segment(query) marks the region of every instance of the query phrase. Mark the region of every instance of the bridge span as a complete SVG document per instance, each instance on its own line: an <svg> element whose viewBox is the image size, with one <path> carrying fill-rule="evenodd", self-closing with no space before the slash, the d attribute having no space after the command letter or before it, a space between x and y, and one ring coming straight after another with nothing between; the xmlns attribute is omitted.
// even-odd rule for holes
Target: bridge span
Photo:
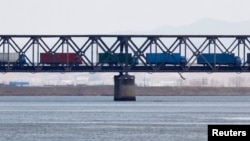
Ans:
<svg viewBox="0 0 250 141"><path fill-rule="evenodd" d="M114 77L115 87L115 100L135 100L134 81L135 77L128 74L130 72L250 72L250 35L0 35L0 72L119 72L119 75Z"/></svg>

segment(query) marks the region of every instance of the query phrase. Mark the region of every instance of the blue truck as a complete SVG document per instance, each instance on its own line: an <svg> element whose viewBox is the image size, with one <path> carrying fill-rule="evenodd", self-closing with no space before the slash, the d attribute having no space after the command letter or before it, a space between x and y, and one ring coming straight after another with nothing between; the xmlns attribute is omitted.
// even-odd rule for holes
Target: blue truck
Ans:
<svg viewBox="0 0 250 141"><path fill-rule="evenodd" d="M232 53L231 54L225 53L214 53L216 54L210 53L202 53L204 54L200 54L197 58L197 64L201 64L206 65L210 64L213 65L221 65L240 66L242 63L240 57L234 55L236 54Z"/></svg>
<svg viewBox="0 0 250 141"><path fill-rule="evenodd" d="M146 53L146 60L147 64L166 64L181 65L185 65L187 62L185 58L186 57L181 56L180 53L171 53L173 54L167 53Z"/></svg>

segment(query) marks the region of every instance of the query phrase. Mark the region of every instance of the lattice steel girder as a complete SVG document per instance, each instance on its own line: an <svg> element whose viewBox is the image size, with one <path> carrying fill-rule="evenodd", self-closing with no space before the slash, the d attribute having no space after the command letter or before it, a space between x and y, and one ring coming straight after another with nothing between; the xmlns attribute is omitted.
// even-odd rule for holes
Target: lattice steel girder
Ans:
<svg viewBox="0 0 250 141"><path fill-rule="evenodd" d="M250 35L0 35L0 71L3 72L84 72L164 72L232 72L249 72L250 56ZM173 63L163 62L148 63L147 53L160 54L160 53L172 55L179 54L186 60L185 65L178 62ZM216 54L223 54L233 54L241 60L242 64L217 62ZM42 63L41 53L61 54L66 55L66 61L59 58L55 58L54 63ZM14 61L10 58L13 53L24 57L26 63L21 63L20 59ZM105 60L100 61L99 53L107 53L111 56ZM125 54L124 60L111 58L113 54ZM77 62L72 61L73 58L68 58L67 54L72 53L79 57ZM211 54L215 56L213 60L207 58L204 54ZM198 63L198 58L202 60L202 64ZM115 62L107 62L107 60L113 60ZM133 58L132 63L129 54ZM172 60L178 60L176 57Z"/></svg>

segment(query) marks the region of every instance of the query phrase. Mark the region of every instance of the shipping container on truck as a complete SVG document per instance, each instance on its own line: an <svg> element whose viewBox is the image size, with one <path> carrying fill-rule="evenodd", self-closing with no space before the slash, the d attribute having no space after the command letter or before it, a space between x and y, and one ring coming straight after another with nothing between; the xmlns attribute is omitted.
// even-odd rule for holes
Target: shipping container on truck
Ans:
<svg viewBox="0 0 250 141"><path fill-rule="evenodd" d="M172 64L176 65L181 64L179 65L184 65L186 64L186 60L185 57L181 56L180 53L172 53L174 54L166 53L146 53L146 58L147 64Z"/></svg>
<svg viewBox="0 0 250 141"><path fill-rule="evenodd" d="M124 53L112 53L114 54L108 53L99 53L99 63L106 63L110 65L116 64L117 65L119 63L126 63L126 54ZM128 53L128 64L138 64L138 59L137 61L134 57L133 58L131 53L130 53Z"/></svg>
<svg viewBox="0 0 250 141"><path fill-rule="evenodd" d="M200 54L197 58L197 64L209 65L208 64L214 65L218 64L219 65L229 65L240 66L241 64L241 59L233 53L232 54L224 53L214 53L216 54L202 53L204 54Z"/></svg>
<svg viewBox="0 0 250 141"><path fill-rule="evenodd" d="M75 53L40 53L40 63L44 64L55 65L65 64L76 65L82 64L82 60L80 56L79 56Z"/></svg>
<svg viewBox="0 0 250 141"><path fill-rule="evenodd" d="M19 61L19 54L17 53L0 53L0 62L3 63L15 63Z"/></svg>

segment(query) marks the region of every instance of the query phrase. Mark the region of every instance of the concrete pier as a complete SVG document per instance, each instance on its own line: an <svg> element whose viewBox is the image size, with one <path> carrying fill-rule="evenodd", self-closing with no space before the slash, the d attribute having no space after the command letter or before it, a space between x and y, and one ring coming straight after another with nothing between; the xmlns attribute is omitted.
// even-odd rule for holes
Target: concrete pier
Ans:
<svg viewBox="0 0 250 141"><path fill-rule="evenodd" d="M121 74L114 77L114 101L136 101L135 90L135 76L130 75L126 74L124 76L121 72Z"/></svg>

